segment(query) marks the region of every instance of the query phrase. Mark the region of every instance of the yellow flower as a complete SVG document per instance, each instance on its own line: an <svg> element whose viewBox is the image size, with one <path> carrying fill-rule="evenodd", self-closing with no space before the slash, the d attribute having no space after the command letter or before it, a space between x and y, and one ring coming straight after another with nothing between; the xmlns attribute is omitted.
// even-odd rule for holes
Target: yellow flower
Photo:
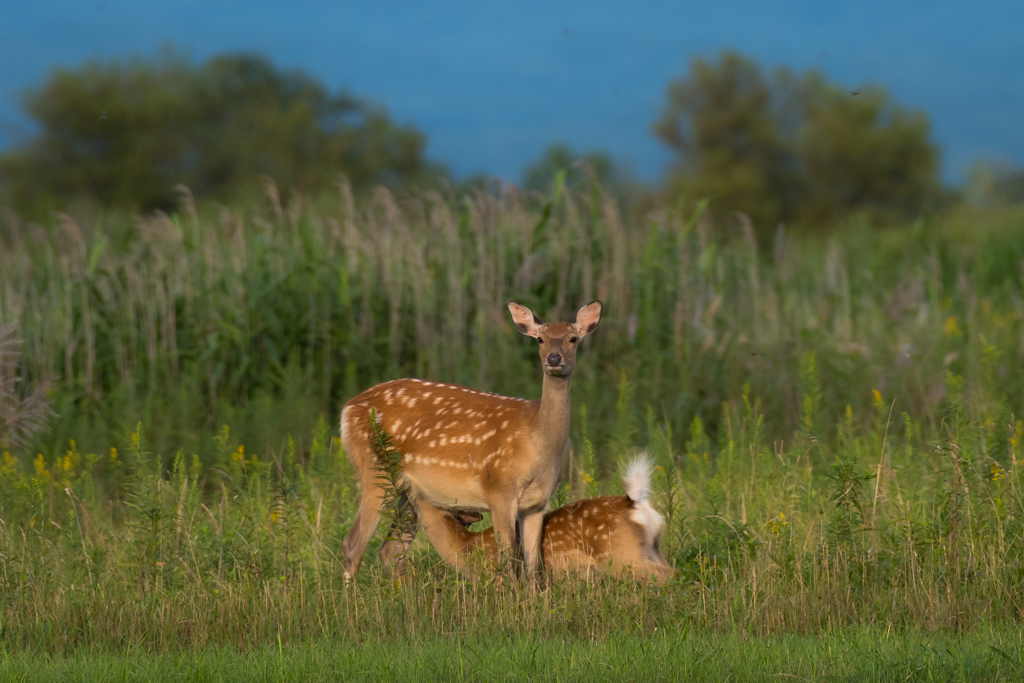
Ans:
<svg viewBox="0 0 1024 683"><path fill-rule="evenodd" d="M876 389L872 389L873 403L876 408L880 408L883 406L881 393Z"/></svg>
<svg viewBox="0 0 1024 683"><path fill-rule="evenodd" d="M116 462L118 458L118 451L116 447L111 447L110 450L110 458L111 462Z"/></svg>
<svg viewBox="0 0 1024 683"><path fill-rule="evenodd" d="M960 331L957 320L955 316L950 316L944 321L943 328L943 333L947 336L960 336Z"/></svg>
<svg viewBox="0 0 1024 683"><path fill-rule="evenodd" d="M788 526L788 522L784 514L780 513L776 518L770 520L768 524L769 532L773 534L779 534L784 528Z"/></svg>
<svg viewBox="0 0 1024 683"><path fill-rule="evenodd" d="M998 481L1006 478L1005 470L996 462L993 461L990 467L990 471L992 476L992 481Z"/></svg>
<svg viewBox="0 0 1024 683"><path fill-rule="evenodd" d="M41 453L38 453L33 463L35 472L35 477L40 480L45 481L49 481L51 477L51 473L46 468L44 459Z"/></svg>
<svg viewBox="0 0 1024 683"><path fill-rule="evenodd" d="M133 431L130 436L131 440L133 446L138 446L139 438L138 432L137 431Z"/></svg>

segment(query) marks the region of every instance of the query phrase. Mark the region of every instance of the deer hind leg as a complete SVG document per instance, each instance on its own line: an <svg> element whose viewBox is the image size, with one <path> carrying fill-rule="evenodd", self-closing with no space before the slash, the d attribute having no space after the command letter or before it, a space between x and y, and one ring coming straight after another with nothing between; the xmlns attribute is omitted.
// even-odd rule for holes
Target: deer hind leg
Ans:
<svg viewBox="0 0 1024 683"><path fill-rule="evenodd" d="M362 492L358 509L353 525L343 543L343 551L345 566L345 578L350 579L354 577L359 568L366 546L380 522L383 497L383 490L374 480L372 471L369 476L362 477Z"/></svg>
<svg viewBox="0 0 1024 683"><path fill-rule="evenodd" d="M408 494L402 493L398 501L398 507L406 512L404 521L392 523L380 553L382 561L400 576L404 576L406 572L406 560L405 556L419 529L419 521L416 510L409 499Z"/></svg>

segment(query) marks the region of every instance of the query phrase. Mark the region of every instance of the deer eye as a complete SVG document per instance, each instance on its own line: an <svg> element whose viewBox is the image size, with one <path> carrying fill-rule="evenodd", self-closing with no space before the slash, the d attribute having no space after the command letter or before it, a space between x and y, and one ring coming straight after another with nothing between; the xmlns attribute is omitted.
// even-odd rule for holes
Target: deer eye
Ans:
<svg viewBox="0 0 1024 683"><path fill-rule="evenodd" d="M569 339L571 344L576 344L579 340L579 338L575 336L574 336Z"/></svg>
<svg viewBox="0 0 1024 683"><path fill-rule="evenodd" d="M543 338L542 338L538 336L536 338L539 344L543 344L544 342Z"/></svg>

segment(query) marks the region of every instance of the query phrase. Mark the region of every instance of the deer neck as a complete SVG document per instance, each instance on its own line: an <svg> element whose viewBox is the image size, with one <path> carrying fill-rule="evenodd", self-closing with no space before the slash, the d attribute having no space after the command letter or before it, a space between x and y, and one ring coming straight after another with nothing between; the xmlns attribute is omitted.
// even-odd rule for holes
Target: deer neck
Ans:
<svg viewBox="0 0 1024 683"><path fill-rule="evenodd" d="M534 431L536 442L541 452L557 458L562 456L569 436L570 420L570 377L553 377L545 373L542 388L542 394L538 411L534 419Z"/></svg>

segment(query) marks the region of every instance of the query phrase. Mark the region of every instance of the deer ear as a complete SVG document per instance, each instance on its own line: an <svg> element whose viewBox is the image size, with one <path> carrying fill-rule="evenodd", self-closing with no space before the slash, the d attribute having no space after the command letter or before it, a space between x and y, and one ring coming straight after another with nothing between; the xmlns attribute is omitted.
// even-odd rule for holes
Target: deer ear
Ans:
<svg viewBox="0 0 1024 683"><path fill-rule="evenodd" d="M589 303L580 309L577 315L575 326L580 337L594 332L600 320L603 306L601 301L596 300Z"/></svg>
<svg viewBox="0 0 1024 683"><path fill-rule="evenodd" d="M523 334L531 336L535 336L539 333L539 329L543 324L530 309L516 302L509 300L507 305L517 329Z"/></svg>

